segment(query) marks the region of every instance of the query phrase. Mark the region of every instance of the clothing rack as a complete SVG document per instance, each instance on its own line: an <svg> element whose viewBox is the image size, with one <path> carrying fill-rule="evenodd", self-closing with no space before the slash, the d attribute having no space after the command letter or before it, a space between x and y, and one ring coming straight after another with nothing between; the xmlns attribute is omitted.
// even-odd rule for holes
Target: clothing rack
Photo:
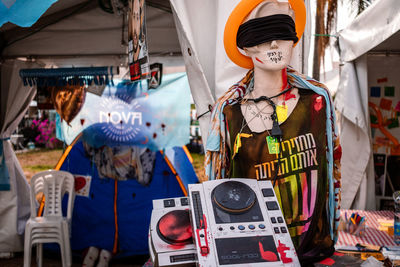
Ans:
<svg viewBox="0 0 400 267"><path fill-rule="evenodd" d="M112 83L113 75L115 74L119 74L119 67L114 67L111 66L107 67L94 67L62 68L58 68L22 69L20 71L20 76L23 81L24 86L35 86L54 86L77 85L90 85L93 83L96 85L106 85Z"/></svg>

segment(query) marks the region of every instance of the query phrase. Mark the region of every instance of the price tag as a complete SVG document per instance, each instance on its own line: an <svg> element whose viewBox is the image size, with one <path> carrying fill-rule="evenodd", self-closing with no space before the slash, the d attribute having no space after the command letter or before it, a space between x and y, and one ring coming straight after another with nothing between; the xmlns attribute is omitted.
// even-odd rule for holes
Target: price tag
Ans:
<svg viewBox="0 0 400 267"><path fill-rule="evenodd" d="M267 136L266 139L268 147L269 153L272 154L279 154L279 144L276 138L269 136Z"/></svg>
<svg viewBox="0 0 400 267"><path fill-rule="evenodd" d="M280 123L283 122L287 119L288 113L288 106L286 105L277 105L276 107L276 111L278 119L279 124Z"/></svg>

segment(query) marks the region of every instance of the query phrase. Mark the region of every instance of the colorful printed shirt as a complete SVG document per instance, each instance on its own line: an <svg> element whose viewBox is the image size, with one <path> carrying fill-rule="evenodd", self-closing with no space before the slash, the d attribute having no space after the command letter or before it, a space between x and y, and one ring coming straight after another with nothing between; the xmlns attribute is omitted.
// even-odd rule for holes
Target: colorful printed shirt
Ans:
<svg viewBox="0 0 400 267"><path fill-rule="evenodd" d="M269 135L269 131L257 133L251 131L247 124L241 111L240 104L226 105L223 111L230 137L230 148L236 149L228 149L230 156L230 164L227 176L231 178L249 178L273 180L277 176L275 191L283 213L291 236L301 262L314 261L331 255L334 251L333 242L330 236L328 219L325 212L326 208L326 194L328 187L326 154L325 109L325 102L323 97L308 90L299 89L300 98L292 113L280 126L283 134L281 145Z"/></svg>

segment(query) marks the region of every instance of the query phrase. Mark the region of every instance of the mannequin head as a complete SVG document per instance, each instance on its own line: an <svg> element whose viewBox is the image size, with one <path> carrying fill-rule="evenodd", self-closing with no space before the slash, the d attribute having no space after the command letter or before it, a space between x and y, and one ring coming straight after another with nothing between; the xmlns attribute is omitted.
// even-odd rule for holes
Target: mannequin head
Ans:
<svg viewBox="0 0 400 267"><path fill-rule="evenodd" d="M274 40L250 47L244 47L243 49L246 55L252 59L255 68L258 68L267 71L278 71L284 69L290 63L294 42L291 40ZM249 15L244 22L257 18L265 17L278 14L288 15L294 19L294 13L288 2L279 2L276 0L268 0L259 4Z"/></svg>

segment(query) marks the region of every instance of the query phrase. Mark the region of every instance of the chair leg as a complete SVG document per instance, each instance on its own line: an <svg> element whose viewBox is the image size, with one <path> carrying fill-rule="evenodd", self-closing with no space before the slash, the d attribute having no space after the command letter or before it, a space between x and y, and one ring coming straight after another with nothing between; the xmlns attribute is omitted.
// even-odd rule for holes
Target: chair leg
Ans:
<svg viewBox="0 0 400 267"><path fill-rule="evenodd" d="M24 262L23 266L26 267L30 267L31 265L31 231L30 227L27 226L25 232L24 249Z"/></svg>
<svg viewBox="0 0 400 267"><path fill-rule="evenodd" d="M68 266L71 266L72 264L72 254L70 242L70 234L69 225L68 223L64 223L63 225L62 223L62 237L64 245L64 249Z"/></svg>
<svg viewBox="0 0 400 267"><path fill-rule="evenodd" d="M68 263L67 256L65 250L65 244L63 238L61 238L59 242L61 255L62 262L62 266L65 267L70 267L70 265Z"/></svg>
<svg viewBox="0 0 400 267"><path fill-rule="evenodd" d="M37 266L40 267L42 267L43 261L43 245L42 243L38 243L36 247L37 250L36 257Z"/></svg>
<svg viewBox="0 0 400 267"><path fill-rule="evenodd" d="M64 239L65 244L65 248L64 246L66 256L67 264L68 266L72 266L72 252L71 250L69 237L68 236L63 238L67 239L65 241Z"/></svg>

